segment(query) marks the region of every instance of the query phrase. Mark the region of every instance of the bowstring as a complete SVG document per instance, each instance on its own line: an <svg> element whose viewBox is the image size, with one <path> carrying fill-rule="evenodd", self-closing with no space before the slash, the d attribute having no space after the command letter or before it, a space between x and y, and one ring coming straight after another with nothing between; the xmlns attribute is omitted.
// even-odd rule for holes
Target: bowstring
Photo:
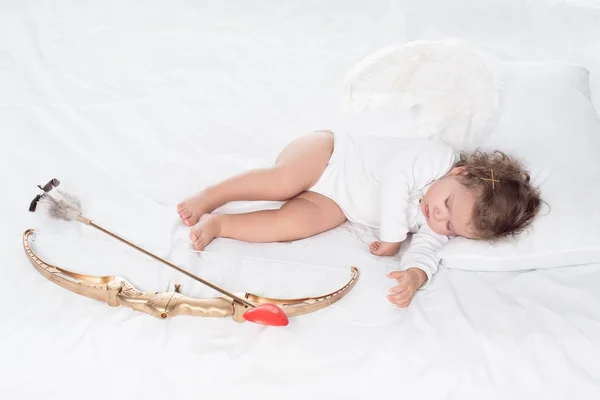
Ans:
<svg viewBox="0 0 600 400"><path fill-rule="evenodd" d="M252 256L234 254L214 252L203 250L194 250L172 247L162 247L148 244L144 244L144 242L135 242L141 246L156 251L184 252L188 253L205 254L212 256L236 258L241 259L272 262L285 264L304 265L329 268L339 270L339 268L346 268L347 266L340 265L336 266L328 264L309 263L272 258L267 258ZM98 237L99 238L80 235L72 235L47 231L35 229L35 234L43 236L55 236L72 239L82 239L100 242L110 244L114 243L113 241Z"/></svg>

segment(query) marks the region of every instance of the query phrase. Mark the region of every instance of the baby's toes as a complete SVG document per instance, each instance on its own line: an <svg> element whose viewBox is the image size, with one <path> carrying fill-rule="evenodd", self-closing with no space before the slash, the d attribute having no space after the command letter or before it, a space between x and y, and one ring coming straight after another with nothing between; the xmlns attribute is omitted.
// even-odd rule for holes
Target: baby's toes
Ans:
<svg viewBox="0 0 600 400"><path fill-rule="evenodd" d="M177 205L177 209L178 213L183 214L181 213L187 212L187 205L186 207L185 203L180 203Z"/></svg>
<svg viewBox="0 0 600 400"><path fill-rule="evenodd" d="M195 250L204 250L205 246L206 248L206 243L203 237L200 235L194 242L193 246Z"/></svg>
<svg viewBox="0 0 600 400"><path fill-rule="evenodd" d="M183 217L183 222L185 226L190 226L194 225L191 219L192 218L189 218Z"/></svg>
<svg viewBox="0 0 600 400"><path fill-rule="evenodd" d="M183 210L178 210L178 214L182 220L184 220L188 218L189 218L189 214L188 216Z"/></svg>
<svg viewBox="0 0 600 400"><path fill-rule="evenodd" d="M182 205L179 209L180 214L184 217L188 217L191 216L191 212L187 205Z"/></svg>

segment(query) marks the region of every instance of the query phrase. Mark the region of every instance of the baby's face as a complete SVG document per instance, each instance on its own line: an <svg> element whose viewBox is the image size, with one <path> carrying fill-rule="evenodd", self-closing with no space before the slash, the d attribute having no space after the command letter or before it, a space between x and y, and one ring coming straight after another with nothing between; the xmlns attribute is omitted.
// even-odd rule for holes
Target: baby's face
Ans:
<svg viewBox="0 0 600 400"><path fill-rule="evenodd" d="M461 236L469 238L475 238L471 223L472 212L475 205L476 199L473 193L460 183L458 176L461 171L461 168L454 168L449 174L435 182L429 189L420 204L421 210L425 216L427 223L432 230L438 234L452 236Z"/></svg>

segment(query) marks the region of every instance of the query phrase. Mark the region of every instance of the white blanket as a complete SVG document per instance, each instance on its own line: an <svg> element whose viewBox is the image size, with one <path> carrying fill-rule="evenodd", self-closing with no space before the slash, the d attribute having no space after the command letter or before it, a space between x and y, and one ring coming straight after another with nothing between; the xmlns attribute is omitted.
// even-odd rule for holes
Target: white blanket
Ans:
<svg viewBox="0 0 600 400"><path fill-rule="evenodd" d="M479 273L442 269L406 310L395 309L384 297L394 283L384 276L398 260L374 257L347 225L312 238L292 243L250 244L219 238L202 254L191 252L187 229L179 221L174 204L203 186L250 167L267 165L290 138L311 129L347 129L341 110L342 79L348 68L372 50L403 39L403 8L389 1L296 3L212 2L40 2L3 3L0 12L0 150L1 213L0 250L4 281L0 296L4 310L0 330L0 391L3 399L129 399L140 396L151 399L375 399L387 397L429 399L588 399L600 397L600 265L519 273ZM81 224L54 222L26 210L37 188L53 176L59 178L66 189L81 197L87 217L232 291L248 291L271 297L296 297L321 294L342 286L353 264L363 273L354 290L340 302L320 312L292 319L288 328L273 328L224 320L181 317L163 321L123 308L114 308L67 291L48 281L31 267L21 249L21 234L29 227L40 231L33 245L43 258L68 269L100 275L119 274L143 290L167 291L180 282L185 295L214 296L218 294ZM279 204L233 203L221 211L240 211Z"/></svg>

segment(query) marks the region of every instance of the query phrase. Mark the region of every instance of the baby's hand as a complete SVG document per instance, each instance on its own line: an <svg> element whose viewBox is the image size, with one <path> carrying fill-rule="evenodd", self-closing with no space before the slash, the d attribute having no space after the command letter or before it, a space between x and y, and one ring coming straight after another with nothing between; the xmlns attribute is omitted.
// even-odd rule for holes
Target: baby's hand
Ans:
<svg viewBox="0 0 600 400"><path fill-rule="evenodd" d="M376 241L371 243L369 247L372 254L379 256L394 256L399 250L402 242L382 242Z"/></svg>
<svg viewBox="0 0 600 400"><path fill-rule="evenodd" d="M390 289L390 293L387 297L390 302L400 308L407 307L410 303L417 290L425 283L427 276L424 271L418 268L411 268L406 271L395 271L388 274L389 278L397 280L398 285Z"/></svg>

